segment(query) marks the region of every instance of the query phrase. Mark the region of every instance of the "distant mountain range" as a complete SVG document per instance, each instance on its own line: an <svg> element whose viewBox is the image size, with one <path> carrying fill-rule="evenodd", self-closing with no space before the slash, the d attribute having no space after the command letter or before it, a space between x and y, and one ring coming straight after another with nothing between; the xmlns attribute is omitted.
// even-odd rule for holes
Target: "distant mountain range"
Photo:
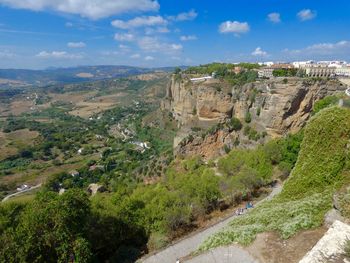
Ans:
<svg viewBox="0 0 350 263"><path fill-rule="evenodd" d="M76 83L90 81L113 78L122 77L139 74L155 72L156 71L162 71L169 72L173 70L173 67L157 68L145 68L126 66L112 66L83 66L68 68L53 68L42 70L12 69L0 69L0 87L36 86L44 86L54 84Z"/></svg>

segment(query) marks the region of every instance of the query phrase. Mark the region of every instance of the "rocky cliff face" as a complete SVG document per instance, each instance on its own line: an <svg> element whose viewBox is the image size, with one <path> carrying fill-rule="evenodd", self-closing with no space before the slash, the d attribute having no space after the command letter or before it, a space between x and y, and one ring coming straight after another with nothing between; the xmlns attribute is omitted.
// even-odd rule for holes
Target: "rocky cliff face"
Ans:
<svg viewBox="0 0 350 263"><path fill-rule="evenodd" d="M200 83L192 83L188 80L182 79L178 79L174 76L167 90L167 94L166 99L163 103L163 107L167 108L172 112L175 119L179 122L181 126L191 125L191 123L198 123L202 122L203 124L221 121L228 117L232 117L233 103L232 96L229 91L229 86L216 80L211 80Z"/></svg>
<svg viewBox="0 0 350 263"><path fill-rule="evenodd" d="M236 92L238 98L234 107L234 115L242 119L249 110L252 117L252 123L265 129L270 136L279 136L289 132L296 132L302 128L309 117L315 101L323 98L328 95L331 95L339 91L343 91L345 87L335 80L325 80L317 81L302 79L288 79L287 84L282 80L271 80L247 84L242 87L242 89Z"/></svg>
<svg viewBox="0 0 350 263"><path fill-rule="evenodd" d="M317 80L295 78L267 80L263 80L237 87L233 87L223 81L211 80L198 83L192 83L184 78L174 76L169 84L166 98L161 106L171 111L174 117L178 121L180 129L179 136L175 141L174 146L177 152L183 154L198 154L209 159L222 153L225 145L233 146L233 142L240 136L243 141L242 132L221 131L188 141L179 146L178 144L193 127L206 129L218 123L222 123L234 116L243 122L248 114L252 117L249 126L258 132L265 133L271 137L281 136L288 132L296 132L301 129L309 118L315 101L346 89L338 80Z"/></svg>

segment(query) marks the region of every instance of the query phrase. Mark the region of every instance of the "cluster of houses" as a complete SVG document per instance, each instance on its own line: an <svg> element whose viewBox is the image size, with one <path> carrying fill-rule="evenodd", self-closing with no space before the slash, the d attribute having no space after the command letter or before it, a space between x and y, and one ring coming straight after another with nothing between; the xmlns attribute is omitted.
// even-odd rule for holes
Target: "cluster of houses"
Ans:
<svg viewBox="0 0 350 263"><path fill-rule="evenodd" d="M298 61L290 63L285 63L265 62L259 63L263 68L259 69L258 74L260 78L273 78L273 71L277 69L297 69L303 72L306 76L311 77L350 77L350 65L345 61L320 61L316 62L316 61L311 60L309 61Z"/></svg>

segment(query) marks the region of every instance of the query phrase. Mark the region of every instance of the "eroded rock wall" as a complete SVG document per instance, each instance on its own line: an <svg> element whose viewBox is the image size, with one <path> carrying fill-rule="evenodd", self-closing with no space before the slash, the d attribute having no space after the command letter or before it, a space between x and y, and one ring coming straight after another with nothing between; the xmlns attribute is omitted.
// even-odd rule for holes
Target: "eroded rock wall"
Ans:
<svg viewBox="0 0 350 263"><path fill-rule="evenodd" d="M234 116L240 119L242 123L261 133L266 133L268 137L278 137L290 132L298 132L310 117L313 106L316 101L325 97L345 90L345 86L336 80L317 80L297 78L263 80L241 86L233 86L223 81L217 80L209 80L198 83L192 83L189 79L173 76L167 90L167 95L161 106L171 111L180 126L179 138L175 139L174 147L177 153L184 155L200 155L208 159L215 157L224 153L224 145L232 147L237 137L245 147L249 147L249 143L240 132L219 131L215 134L199 137L179 145L185 134L190 134L193 127L206 129L218 123L223 123ZM248 111L251 116L251 122L247 125L244 120Z"/></svg>

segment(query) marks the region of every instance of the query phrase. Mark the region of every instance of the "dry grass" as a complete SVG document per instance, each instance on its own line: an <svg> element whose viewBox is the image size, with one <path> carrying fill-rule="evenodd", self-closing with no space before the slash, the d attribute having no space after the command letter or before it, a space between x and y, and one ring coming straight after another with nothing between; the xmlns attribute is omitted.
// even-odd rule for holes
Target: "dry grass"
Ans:
<svg viewBox="0 0 350 263"><path fill-rule="evenodd" d="M128 95L125 93L121 92L116 94L105 96L96 97L88 100L89 101L83 100L75 103L76 106L74 110L69 112L71 113L70 114L84 118L87 118L91 116L112 108L116 106L116 104L117 104L121 103L124 97Z"/></svg>
<svg viewBox="0 0 350 263"><path fill-rule="evenodd" d="M39 133L35 131L30 131L27 129L21 129L23 130L18 130L10 133L6 133L0 132L0 160L2 160L8 157L17 153L18 152L18 148L23 148L25 147L33 144L35 139L39 136Z"/></svg>

